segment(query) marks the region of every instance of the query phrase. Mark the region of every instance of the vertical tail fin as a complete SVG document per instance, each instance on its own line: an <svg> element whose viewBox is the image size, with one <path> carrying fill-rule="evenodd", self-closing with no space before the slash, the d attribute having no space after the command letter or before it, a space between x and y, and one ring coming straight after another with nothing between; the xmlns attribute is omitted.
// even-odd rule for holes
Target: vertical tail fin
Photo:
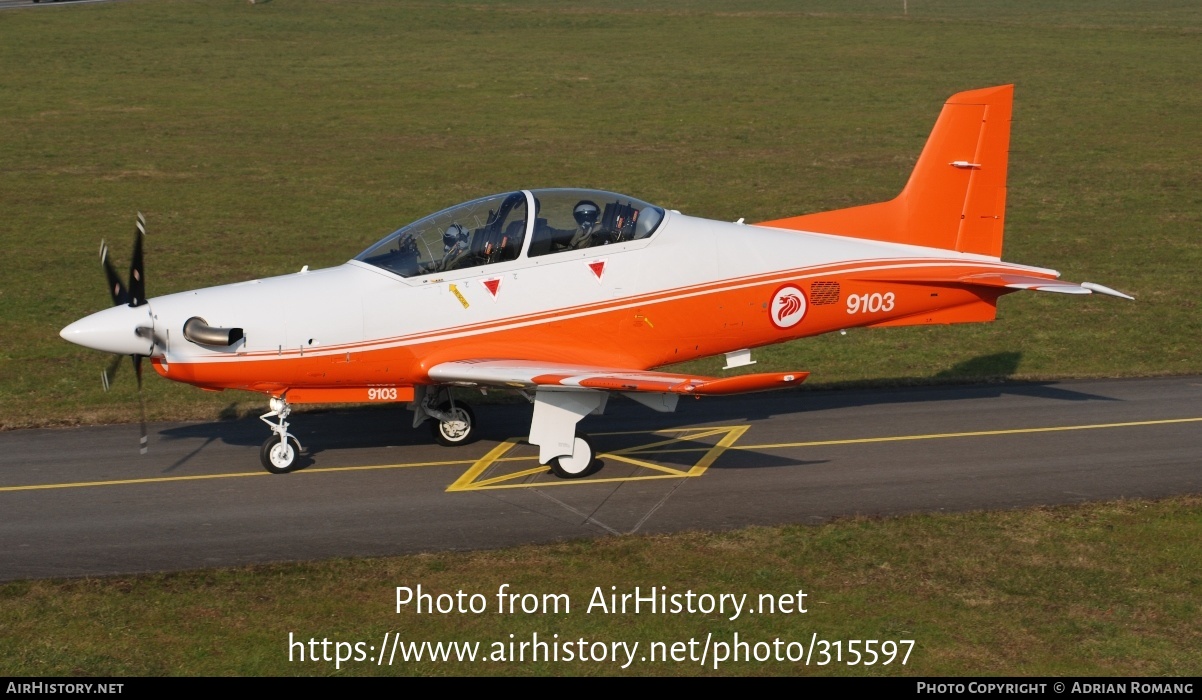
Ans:
<svg viewBox="0 0 1202 700"><path fill-rule="evenodd" d="M1013 85L1008 85L961 92L951 97L945 104L905 188L891 201L764 222L759 225L940 248L1000 257L1002 246Z"/></svg>

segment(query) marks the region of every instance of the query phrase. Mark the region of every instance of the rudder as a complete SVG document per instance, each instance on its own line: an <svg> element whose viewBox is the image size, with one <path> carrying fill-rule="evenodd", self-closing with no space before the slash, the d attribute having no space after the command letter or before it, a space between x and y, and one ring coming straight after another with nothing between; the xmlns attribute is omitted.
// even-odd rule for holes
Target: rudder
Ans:
<svg viewBox="0 0 1202 700"><path fill-rule="evenodd" d="M1000 257L1002 248L1009 141L1012 108L1013 84L957 93L946 102L905 187L895 199L879 203L764 222L758 225L941 248Z"/></svg>

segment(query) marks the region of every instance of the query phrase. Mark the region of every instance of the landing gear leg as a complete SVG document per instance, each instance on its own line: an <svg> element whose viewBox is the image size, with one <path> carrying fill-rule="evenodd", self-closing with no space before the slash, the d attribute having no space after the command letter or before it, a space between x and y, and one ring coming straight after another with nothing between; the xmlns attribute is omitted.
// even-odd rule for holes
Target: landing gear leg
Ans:
<svg viewBox="0 0 1202 700"><path fill-rule="evenodd" d="M565 479L582 478L596 472L599 467L591 440L587 435L576 430L577 423L587 414L602 414L609 394L593 390L567 391L541 389L536 391L529 442L539 447L539 464L548 465L555 476Z"/></svg>
<svg viewBox="0 0 1202 700"><path fill-rule="evenodd" d="M440 388L433 390L420 387L411 408L415 411L414 428L432 417L431 433L437 443L444 446L454 446L467 444L476 438L474 412L466 402L456 400L448 388Z"/></svg>
<svg viewBox="0 0 1202 700"><path fill-rule="evenodd" d="M297 439L287 431L288 426L287 417L292 410L284 398L272 397L269 403L271 411L259 417L268 425L273 434L262 444L260 455L262 465L269 473L282 474L292 471L295 467L301 448ZM278 416L278 422L273 423L270 419Z"/></svg>

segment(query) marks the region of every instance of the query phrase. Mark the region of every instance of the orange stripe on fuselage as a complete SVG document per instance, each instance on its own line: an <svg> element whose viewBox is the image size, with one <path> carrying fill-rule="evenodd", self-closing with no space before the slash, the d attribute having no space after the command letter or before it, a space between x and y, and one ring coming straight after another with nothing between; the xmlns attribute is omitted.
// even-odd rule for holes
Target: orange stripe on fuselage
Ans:
<svg viewBox="0 0 1202 700"><path fill-rule="evenodd" d="M860 279L928 279L933 276L951 281L968 274L987 272L1021 272L1028 275L1035 274L1031 268L1000 262L981 263L954 259L917 258L913 259L888 259L847 262L781 271L654 292L638 296L603 301L567 309L563 308L483 322L442 328L398 336L325 346L318 349L264 351L219 355L206 358L205 362L243 362L250 358L289 358L307 355L328 355L372 349L382 349L429 340L446 340L477 335L485 331L540 325L546 321L591 315L604 311L637 307L689 296L706 295L775 282L797 281L819 277L835 280L840 279L839 274L859 273Z"/></svg>
<svg viewBox="0 0 1202 700"><path fill-rule="evenodd" d="M232 388L275 393L291 387L320 387L428 384L427 368L445 362L479 358L518 359L642 370L744 348L761 346L857 326L874 325L939 310L939 323L958 322L957 308L964 307L963 321L981 320L980 304L991 305L1008 290L979 288L961 284L908 281L933 278L953 280L960 276L1018 268L1001 263L925 259L900 261L867 261L783 272L659 292L580 307L507 318L463 328L445 329L328 349L321 353L261 353L222 356L214 361L164 363L157 358L152 365L166 378L211 388ZM838 281L842 287L838 303L818 306L811 303L802 321L796 327L780 330L767 317L773 294L782 282L796 283L808 296L811 281ZM892 309L849 313L848 295L894 294Z"/></svg>

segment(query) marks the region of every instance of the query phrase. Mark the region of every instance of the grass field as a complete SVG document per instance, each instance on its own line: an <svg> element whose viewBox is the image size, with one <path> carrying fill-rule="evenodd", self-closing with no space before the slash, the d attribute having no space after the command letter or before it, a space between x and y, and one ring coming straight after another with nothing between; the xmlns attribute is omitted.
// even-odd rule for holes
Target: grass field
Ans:
<svg viewBox="0 0 1202 700"><path fill-rule="evenodd" d="M1202 372L1196 348L1202 336L1194 273L1202 261L1197 227L1202 219L1202 72L1202 9L1194 3L1061 3L911 3L904 17L899 3L774 2L720 3L471 3L345 2L133 2L7 12L0 24L0 65L4 272L0 286L0 422L4 427L136 419L131 376L105 396L98 375L108 359L60 340L60 327L109 303L95 252L102 237L112 242L118 266L126 264L136 210L148 216L148 292L158 294L340 263L402 223L470 197L525 186L590 186L626 192L690 214L753 221L885 199L900 190L945 98L960 90L1005 82L1017 85L1005 258L1060 269L1068 279L1100 282L1135 294L1139 302L1018 295L1003 300L997 324L855 332L778 346L761 354L759 369L807 367L815 385L853 381L925 381L942 378L1103 376ZM243 394L210 395L154 378L146 387L151 418L205 418L262 407L261 397ZM972 362L1003 353L1008 363ZM695 367L715 372L718 359Z"/></svg>
<svg viewBox="0 0 1202 700"><path fill-rule="evenodd" d="M994 324L856 331L764 349L755 369L806 367L814 385L1202 373L1198 273L1202 258L1202 6L1195 2L950 1L864 2L709 1L321 2L313 0L132 1L0 12L0 379L0 428L137 420L130 368L107 395L98 378L108 358L61 341L60 327L109 303L95 251L105 237L124 266L136 210L146 213L148 290L153 295L341 263L404 222L466 199L519 187L580 186L621 191L689 214L750 222L886 199L900 190L946 97L960 90L1005 83L1016 84L1004 259L1059 269L1068 280L1098 282L1132 293L1139 301L1023 294L1005 298ZM627 538L503 552L334 563L96 581L0 585L0 671L22 675L326 673L326 665L282 665L285 633L375 640L387 629L478 640L537 629L530 621L452 619L437 633L389 610L391 587L418 580L443 590L502 581L549 593L614 575L700 590L783 591L801 581L828 603L799 629L840 637L914 637L923 645L914 665L870 673L1199 675L1199 502L1188 498L1157 504L1129 503L1022 513L913 518L670 538ZM151 419L208 419L263 409L260 396L204 393L151 376L145 389ZM597 638L676 639L696 631L678 619L635 628L629 618L598 621L574 617L562 629ZM610 673L616 669L486 665L474 667L394 666L392 673ZM717 673L859 673L860 669L732 665ZM797 621L757 620L747 634L794 635ZM632 673L702 673L697 667L662 665ZM720 361L702 361L694 368L715 373Z"/></svg>

